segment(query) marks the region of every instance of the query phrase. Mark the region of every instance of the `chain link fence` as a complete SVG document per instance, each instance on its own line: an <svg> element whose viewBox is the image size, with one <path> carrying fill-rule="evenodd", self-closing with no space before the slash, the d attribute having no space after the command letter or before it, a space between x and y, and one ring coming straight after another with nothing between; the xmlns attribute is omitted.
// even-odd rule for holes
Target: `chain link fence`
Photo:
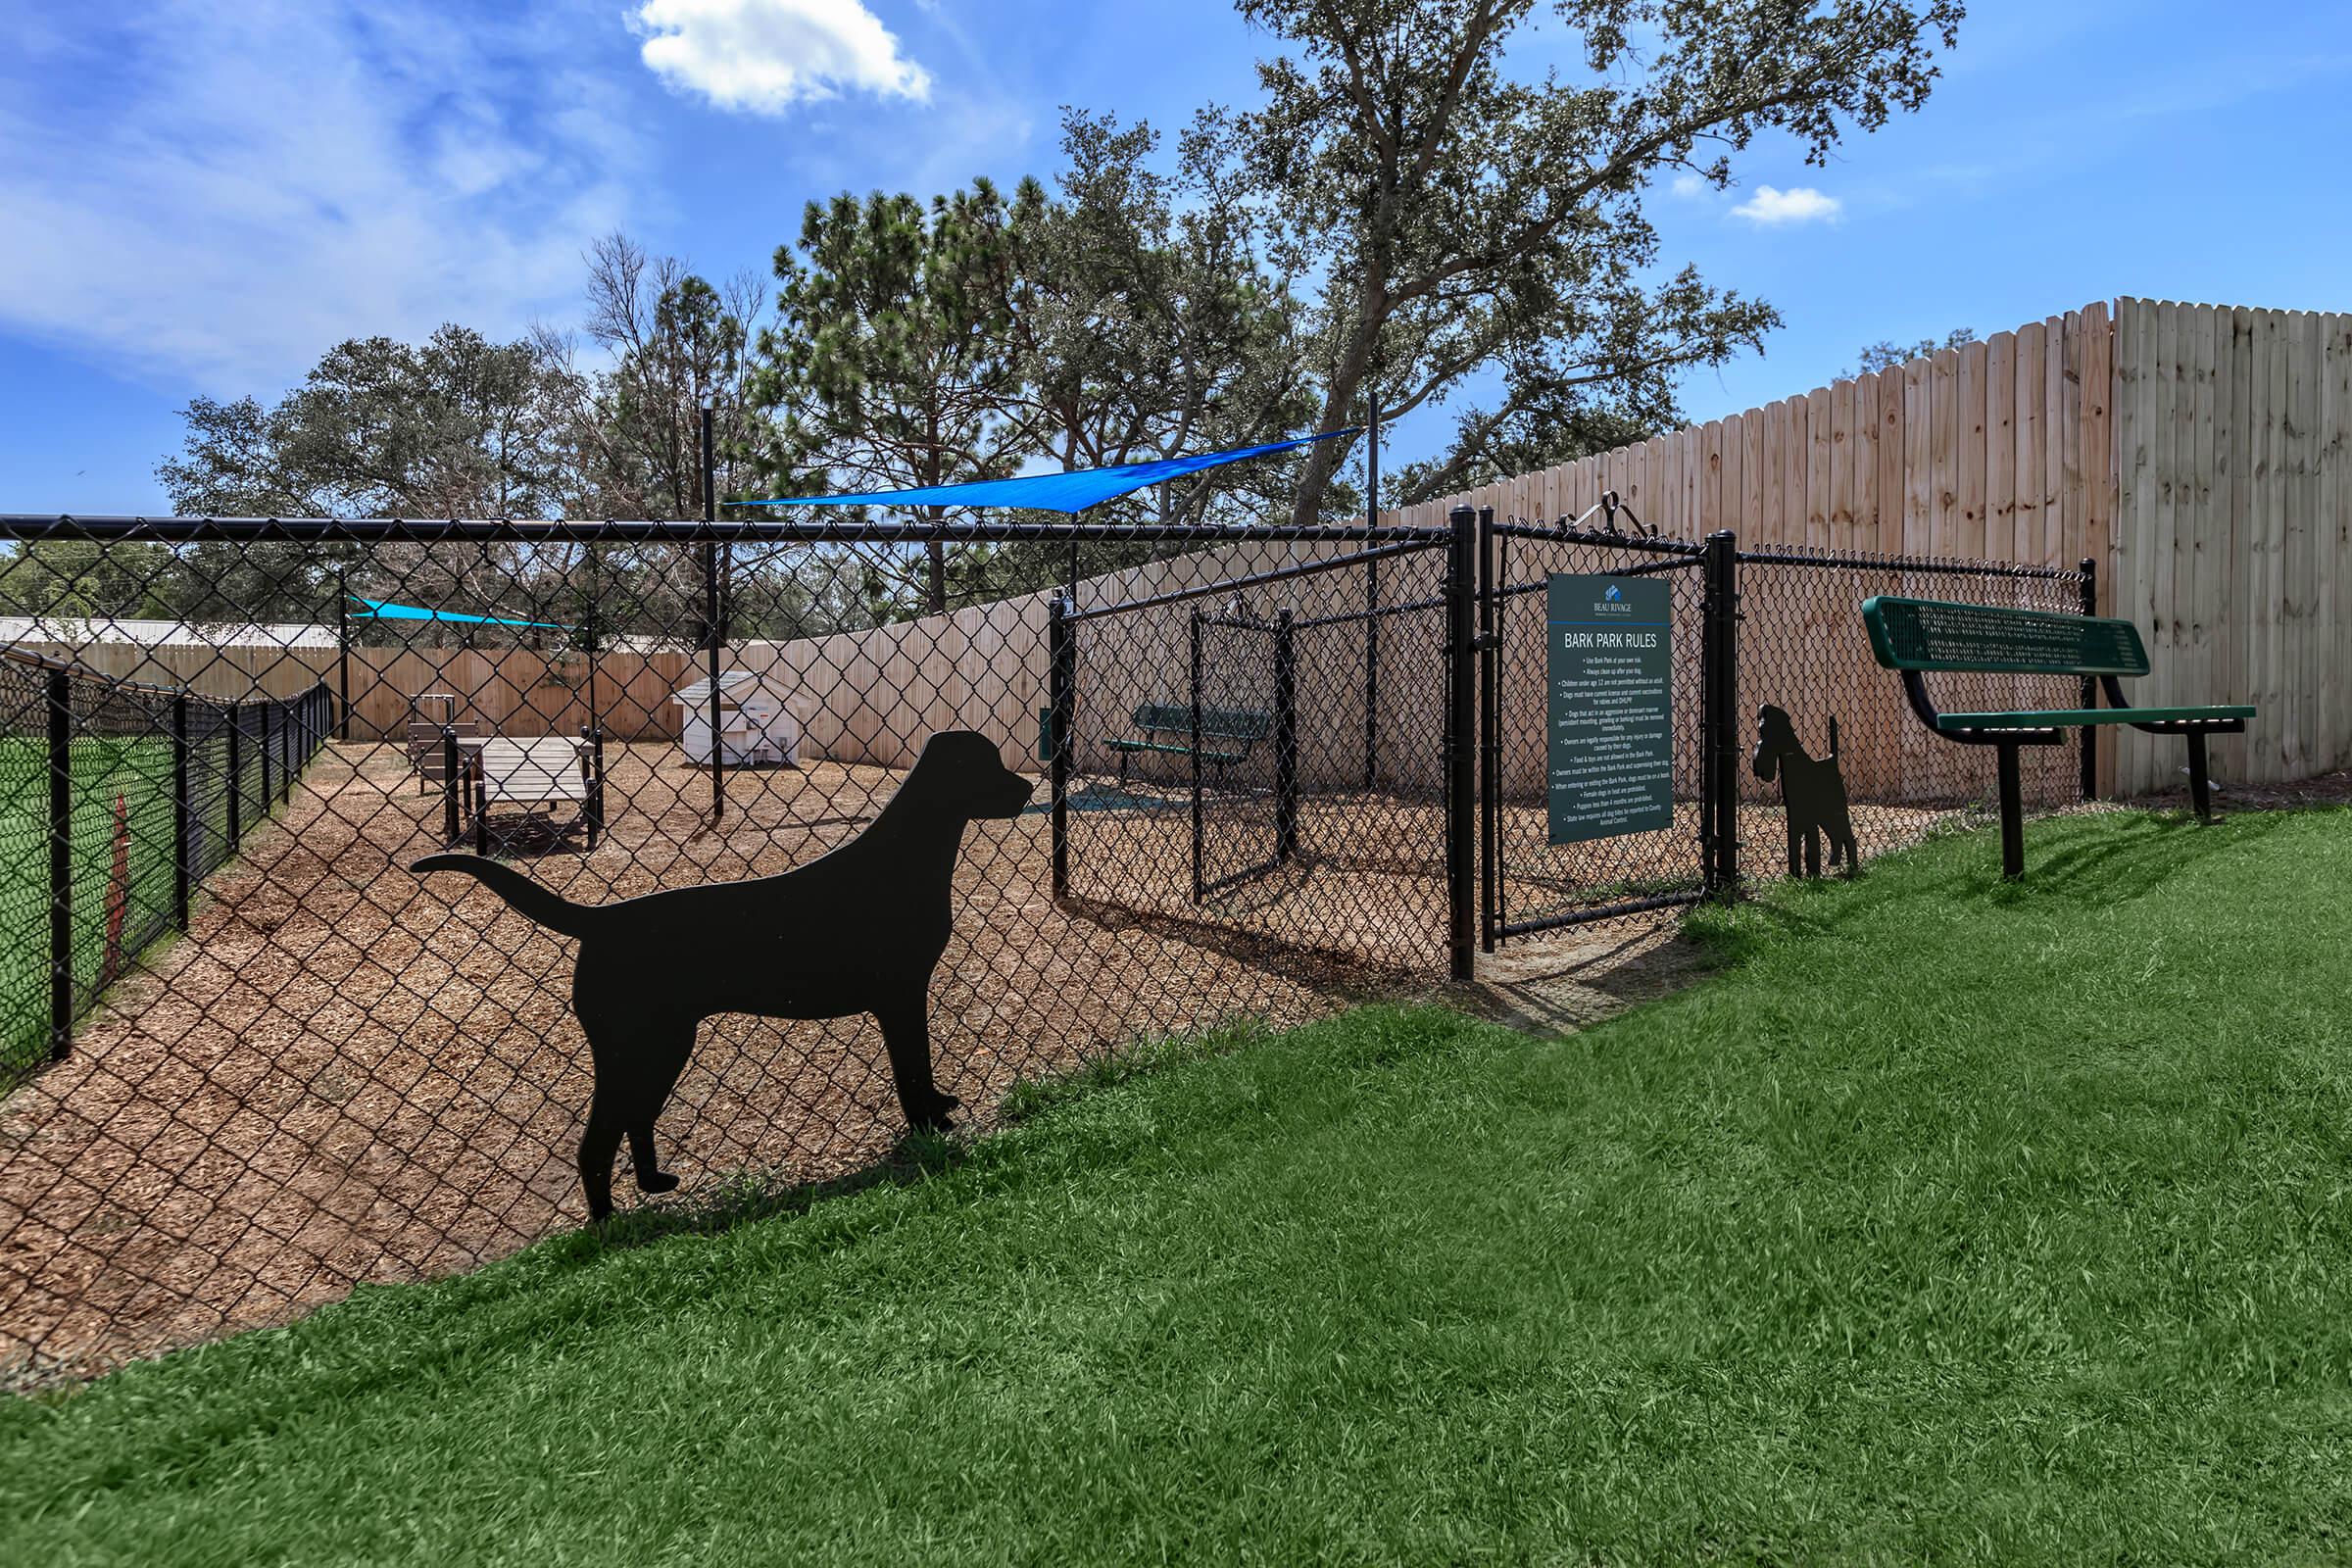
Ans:
<svg viewBox="0 0 2352 1568"><path fill-rule="evenodd" d="M1835 744L1863 858L1914 844L1931 829L1990 819L1997 811L1994 761L1988 748L1960 745L1929 731L1910 710L1898 675L1877 665L1857 606L1877 595L1895 595L2068 613L2086 613L2086 572L1996 563L1774 549L1740 552L1738 685L1741 721L1754 727L1767 707L1787 715L1796 743L1810 756L1829 756ZM1954 672L1933 675L1938 704L1948 710L2064 710L2095 706L2079 679L2054 676ZM1781 787L1749 765L1739 769L1743 868L1749 875L1775 876L1790 869ZM2094 793L2084 773L2085 748L2097 745L2097 731L2081 728L2062 746L2025 748L2021 753L2023 802L2030 811L2077 805ZM1741 741L1750 758L1764 738L1752 727Z"/></svg>
<svg viewBox="0 0 2352 1568"><path fill-rule="evenodd" d="M1895 678L1870 665L1854 602L1883 590L2066 609L2081 577L1949 564L1813 558L1512 524L1492 532L1482 597L1466 530L1360 525L1188 531L1144 524L964 525L35 519L0 518L0 602L35 628L0 666L0 930L7 936L0 1104L0 1381L24 1385L294 1315L365 1282L430 1278L497 1257L583 1219L576 1154L592 1072L568 1000L574 947L469 881L409 869L444 850L487 855L582 905L787 871L849 842L877 817L934 732L972 730L1033 787L1019 815L971 823L955 871L955 929L928 995L938 1083L985 1126L1009 1089L1153 1039L1248 1016L1280 1025L1460 973L1477 939L1482 865L1489 941L1697 896L1743 842L1748 874L1777 868L1779 794L1744 765L1758 709L1776 704L1818 754L1833 718L1866 854L1901 844L1988 795L1990 768L1909 722ZM874 1021L790 1022L731 1013L708 1021L660 1124L684 1208L871 1170L906 1134ZM1553 848L1544 835L1543 583L1554 571L1652 574L1672 585L1674 819L1668 830ZM2032 799L2071 799L2067 757L2033 758ZM702 983L648 971L645 988Z"/></svg>
<svg viewBox="0 0 2352 1568"><path fill-rule="evenodd" d="M0 649L0 1093L14 1087L67 1052L73 1027L161 938L187 927L192 893L292 794L297 778L324 742L331 710L322 686L286 699L226 703L166 688L107 680L23 651Z"/></svg>
<svg viewBox="0 0 2352 1568"><path fill-rule="evenodd" d="M15 1062L42 1069L0 1101L0 1379L32 1382L292 1315L367 1282L433 1277L504 1254L583 1218L575 1156L592 1072L568 998L572 945L463 879L415 874L412 861L446 849L490 855L566 899L589 904L787 871L848 842L876 818L934 731L974 730L1035 785L1027 810L968 827L955 875L956 930L929 990L938 1081L984 1125L1014 1082L1063 1072L1138 1042L1248 1017L1298 1022L1352 998L1430 980L1446 955L1446 892L1433 871L1443 637L1433 541L1411 530L1005 527L17 520L0 560L0 599L38 617L11 712L6 917L34 990ZM846 1176L888 1156L906 1132L873 1020L802 1023L728 1013L708 1022L661 1123L684 1206ZM116 796L132 845L117 958L78 947L72 1049L55 1061L46 1004L49 672L71 671L75 914L103 939ZM190 901L181 941L148 943L174 920L172 760L185 710ZM1068 645L1056 796L1051 661L1058 602ZM1138 724L1146 705L1188 710L1173 730ZM1198 681L1187 660L1196 612L1206 638Z"/></svg>

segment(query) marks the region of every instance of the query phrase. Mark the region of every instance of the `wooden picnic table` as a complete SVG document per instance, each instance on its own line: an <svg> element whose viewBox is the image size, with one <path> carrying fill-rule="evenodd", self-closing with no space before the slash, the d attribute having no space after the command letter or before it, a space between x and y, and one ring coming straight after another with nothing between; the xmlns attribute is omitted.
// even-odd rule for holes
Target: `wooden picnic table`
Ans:
<svg viewBox="0 0 2352 1568"><path fill-rule="evenodd" d="M580 808L571 822L562 825L560 835L585 828L592 849L602 824L602 793L597 751L586 738L564 737L512 738L494 736L460 740L469 786L467 793L478 852L487 853L489 811L502 806L535 808L561 802L577 802Z"/></svg>

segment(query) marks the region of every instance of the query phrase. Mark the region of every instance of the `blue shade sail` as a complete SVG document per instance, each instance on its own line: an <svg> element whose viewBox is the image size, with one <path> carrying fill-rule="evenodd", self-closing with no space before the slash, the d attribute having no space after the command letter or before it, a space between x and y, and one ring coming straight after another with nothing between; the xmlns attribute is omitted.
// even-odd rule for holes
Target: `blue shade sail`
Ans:
<svg viewBox="0 0 2352 1568"><path fill-rule="evenodd" d="M729 503L735 505L788 507L878 504L1035 510L1078 514L1100 503L1156 483L1243 461L1356 433L1358 426L1223 452L1088 469L892 491Z"/></svg>
<svg viewBox="0 0 2352 1568"><path fill-rule="evenodd" d="M353 595L353 602L365 608L352 612L351 618L362 619L435 621L569 631L570 627L557 624L478 615L372 600Z"/></svg>

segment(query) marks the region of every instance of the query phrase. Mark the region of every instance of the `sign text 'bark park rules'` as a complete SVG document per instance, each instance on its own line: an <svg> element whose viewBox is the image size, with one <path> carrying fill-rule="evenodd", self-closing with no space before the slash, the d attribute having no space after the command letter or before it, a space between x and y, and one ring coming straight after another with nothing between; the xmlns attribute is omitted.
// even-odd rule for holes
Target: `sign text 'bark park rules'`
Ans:
<svg viewBox="0 0 2352 1568"><path fill-rule="evenodd" d="M1557 845L1668 828L1673 818L1671 588L1664 579L1584 574L1552 574L1547 582L1547 788L1550 843Z"/></svg>

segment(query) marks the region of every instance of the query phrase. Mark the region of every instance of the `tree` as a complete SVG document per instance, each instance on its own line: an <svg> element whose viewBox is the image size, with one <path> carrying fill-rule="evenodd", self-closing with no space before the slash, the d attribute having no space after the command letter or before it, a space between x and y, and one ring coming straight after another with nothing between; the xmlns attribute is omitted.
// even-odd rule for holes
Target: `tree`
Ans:
<svg viewBox="0 0 2352 1568"><path fill-rule="evenodd" d="M1866 345L1859 351L1860 369L1843 371L1841 379L1876 372L1898 367L1911 360L1928 357L1941 350L1954 350L1977 340L1973 328L1961 327L1951 331L1940 341L1928 337L1908 346L1886 339Z"/></svg>
<svg viewBox="0 0 2352 1568"><path fill-rule="evenodd" d="M1175 175L1161 175L1149 162L1160 139L1147 123L1123 127L1113 118L1071 111L1064 114L1060 199L1031 207L1017 237L1022 282L1013 327L1020 354L1018 385L1009 413L1026 445L1073 468L1142 462L1281 438L1312 416L1315 408L1298 331L1299 306L1283 280L1266 275L1255 254L1250 211L1216 176L1207 144L1186 136ZM1267 486L1282 465L1251 465L1217 470L1165 496L1141 494L1111 508L1182 525L1208 521L1228 497L1256 502L1288 491Z"/></svg>
<svg viewBox="0 0 2352 1568"><path fill-rule="evenodd" d="M969 189L934 198L927 208L910 195L843 196L806 208L799 245L777 249L778 321L760 335L754 406L777 416L757 466L764 483L783 493L915 488L1008 476L1021 461L1022 426L1006 416L1020 375L1011 320L1021 306L1015 230L1034 222L1045 193L1034 180L1023 180L1010 200L981 178ZM960 572L985 558L985 551L951 551L934 539L914 568L897 551L866 552L865 566L899 590L919 590L923 607L935 614L948 607L952 561ZM956 508L913 508L925 522L951 521Z"/></svg>
<svg viewBox="0 0 2352 1568"><path fill-rule="evenodd" d="M1464 471L1527 412L1602 401L1655 402L1676 371L1756 346L1779 317L1767 306L1709 288L1688 270L1654 290L1642 282L1657 259L1657 237L1641 211L1643 183L1664 168L1688 168L1719 186L1730 182L1729 155L1770 128L1789 133L1819 163L1847 128L1870 129L1924 101L1934 76L1933 40L1955 44L1960 0L1552 0L1549 10L1577 37L1584 73L1517 81L1503 72L1504 48L1535 15L1538 0L1238 0L1242 14L1291 50L1259 65L1265 106L1246 114L1210 112L1202 127L1251 192L1279 270L1320 279L1319 365L1322 426L1347 424L1374 388L1385 411L1400 414L1452 392L1477 371L1499 372L1499 400L1470 416ZM1312 520L1347 454L1327 442L1305 464L1292 509L1296 521ZM1443 464L1422 482L1448 484Z"/></svg>
<svg viewBox="0 0 2352 1568"><path fill-rule="evenodd" d="M449 323L414 347L383 337L349 340L331 348L299 386L267 410L251 396L225 404L198 397L182 411L187 426L181 454L159 465L158 476L178 512L214 514L454 517L549 515L574 487L568 424L556 392L560 371L531 341L498 344L472 329ZM179 551L169 590L176 613L190 619L318 618L335 605L337 566L363 563L402 594L453 604L494 604L512 595L523 566L514 547L393 546L363 554L343 547L215 543Z"/></svg>
<svg viewBox="0 0 2352 1568"><path fill-rule="evenodd" d="M573 513L617 517L692 517L701 515L700 416L705 406L712 409L719 496L738 491L752 481L751 459L765 435L752 400L754 368L749 349L761 324L764 289L750 272L714 285L676 258L655 258L617 231L597 242L589 254L587 337L611 358L611 368L590 374L574 371L570 340L544 327L537 337L545 356L568 371L564 386L575 420L581 490L569 508Z"/></svg>
<svg viewBox="0 0 2352 1568"><path fill-rule="evenodd" d="M69 618L164 616L171 612L167 590L173 564L169 548L155 544L122 540L103 545L89 540L30 540L0 556L0 604L13 613Z"/></svg>

